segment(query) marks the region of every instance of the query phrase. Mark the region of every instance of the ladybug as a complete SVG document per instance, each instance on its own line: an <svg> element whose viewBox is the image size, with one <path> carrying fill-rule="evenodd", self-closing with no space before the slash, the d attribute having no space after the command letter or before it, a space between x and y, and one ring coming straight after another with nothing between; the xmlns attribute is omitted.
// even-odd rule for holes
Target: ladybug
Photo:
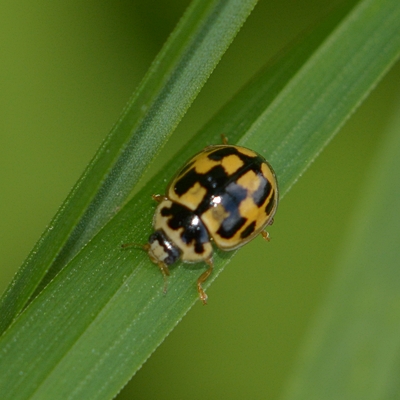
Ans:
<svg viewBox="0 0 400 400"><path fill-rule="evenodd" d="M233 145L224 144L206 147L187 162L171 181L166 190L166 195L154 195L153 198L159 203L154 215L153 222L154 231L150 236L147 244L143 246L152 261L158 265L165 278L169 275L168 266L180 260L187 263L204 262L210 267L197 279L197 288L201 301L206 304L208 297L201 286L213 271L213 243L224 252L236 249L247 243L260 233L268 241L268 233L264 231L265 227L272 224L278 201L278 188L276 176L271 166L262 156L247 148Z"/></svg>

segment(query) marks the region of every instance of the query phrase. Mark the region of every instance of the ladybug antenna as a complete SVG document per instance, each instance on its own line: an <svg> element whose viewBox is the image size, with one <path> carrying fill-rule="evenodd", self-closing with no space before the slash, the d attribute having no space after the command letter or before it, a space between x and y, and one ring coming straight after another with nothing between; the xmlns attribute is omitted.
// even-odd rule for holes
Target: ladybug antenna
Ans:
<svg viewBox="0 0 400 400"><path fill-rule="evenodd" d="M145 251L148 252L149 248L149 244L144 244L144 245L136 243L126 243L121 245L121 248L124 249L132 247L135 247L140 248Z"/></svg>

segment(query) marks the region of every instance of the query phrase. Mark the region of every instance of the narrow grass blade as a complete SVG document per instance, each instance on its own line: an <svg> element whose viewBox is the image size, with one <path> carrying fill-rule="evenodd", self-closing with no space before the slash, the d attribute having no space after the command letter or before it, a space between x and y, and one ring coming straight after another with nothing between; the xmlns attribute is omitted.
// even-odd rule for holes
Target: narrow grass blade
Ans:
<svg viewBox="0 0 400 400"><path fill-rule="evenodd" d="M26 309L0 340L0 391L5 399L31 399L80 398L105 399L114 396L197 300L195 282L203 267L179 265L172 270L167 295L163 294L163 284L160 272L141 249L121 250L120 245L127 242L143 243L151 231L151 221L154 208L150 194L161 191L171 176L188 156L206 144L215 143L217 129L224 125L222 120L217 118L164 168L161 175L156 177L126 205L56 277ZM291 64L289 55L263 72L271 78L262 75L240 95L223 112L227 120L236 118L237 123L245 126L244 130L222 131L235 141L242 137L243 143L272 158L284 193L330 139L344 121L371 89L400 53L400 38L398 31L400 5L397 1L367 0L361 2L330 36L322 36L311 45L304 46ZM246 97L243 93L256 91L258 81L265 94L258 97L266 102L255 114L249 111L240 117L233 113ZM215 259L216 268L209 285L227 263L232 254L217 252ZM271 121L277 120L274 137L264 126L267 116ZM329 69L325 59L335 60L336 56L341 58L340 69L334 62ZM366 42L375 55L360 50L362 41ZM299 112L307 110L307 117L298 125ZM317 48L311 57L305 57L306 49ZM294 60L307 59L300 69ZM279 116L283 109L290 123ZM288 144L291 140L298 148L298 153ZM352 87L354 76L358 77L356 87ZM323 125L326 118L329 122L330 130ZM289 96L290 89L296 96ZM325 73L331 79L326 82ZM374 41L370 43L371 31ZM304 96L301 88L307 89ZM351 95L347 98L349 86Z"/></svg>
<svg viewBox="0 0 400 400"><path fill-rule="evenodd" d="M286 192L330 140L387 71L399 57L400 29L400 19L399 2L390 0L372 1L361 1L355 9L314 54L299 72L277 97L271 105L254 123L247 134L239 143L248 147L262 149L278 173L282 195Z"/></svg>
<svg viewBox="0 0 400 400"><path fill-rule="evenodd" d="M0 333L4 331L27 303L50 268L50 272L41 286L42 287L74 256L115 213L124 202L161 146L172 132L196 96L251 11L257 0L195 0L189 8L157 57L117 123L41 238L36 245L4 294L0 303Z"/></svg>
<svg viewBox="0 0 400 400"><path fill-rule="evenodd" d="M398 242L400 235L400 185L398 181L398 174L400 170L400 100L397 109L397 118L371 171L365 191L366 195L353 224L354 228L348 238L346 247L338 263L338 270L325 303L319 312L313 328L309 334L303 351L284 399L289 400L340 399L347 400L398 399L400 395L399 367L400 347L400 254Z"/></svg>

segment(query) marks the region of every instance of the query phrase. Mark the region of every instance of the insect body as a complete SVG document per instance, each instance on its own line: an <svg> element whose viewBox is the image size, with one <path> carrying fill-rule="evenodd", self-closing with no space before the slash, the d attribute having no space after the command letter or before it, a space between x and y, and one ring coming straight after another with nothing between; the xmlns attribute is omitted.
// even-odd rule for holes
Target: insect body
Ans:
<svg viewBox="0 0 400 400"><path fill-rule="evenodd" d="M272 224L278 201L278 190L276 177L272 168L262 156L247 148L230 145L216 145L207 147L188 161L172 180L169 185L165 196L153 196L159 203L155 213L153 222L154 232L149 238L148 244L144 246L151 260L158 265L165 276L169 274L168 266L179 260L190 263L204 261L210 266L199 278L197 284L200 299L206 304L207 296L202 288L202 284L212 272L213 264L212 257L213 251L212 242L222 250L227 251L235 249L245 244L261 233L268 240L268 234L263 231L266 226Z"/></svg>

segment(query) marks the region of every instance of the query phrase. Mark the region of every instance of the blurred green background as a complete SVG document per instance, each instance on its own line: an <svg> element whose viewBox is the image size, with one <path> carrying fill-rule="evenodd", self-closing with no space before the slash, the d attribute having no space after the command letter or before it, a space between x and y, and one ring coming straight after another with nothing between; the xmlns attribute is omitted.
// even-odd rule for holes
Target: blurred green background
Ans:
<svg viewBox="0 0 400 400"><path fill-rule="evenodd" d="M301 341L314 314L325 295L334 267L367 182L367 175L380 144L382 133L394 111L392 104L398 95L400 68L398 64L386 77L333 141L281 203L271 233L272 239L268 245L258 238L244 248L209 290L209 306L205 307L198 303L120 394L118 399L277 399L290 373ZM46 1L24 2L3 2L0 6L0 153L0 243L0 291L4 289L83 170L102 140L118 117L129 97L188 4L187 0L150 0L110 2ZM216 110L262 66L282 48L326 13L331 1L311 0L283 0L279 2L261 1L154 165L152 173L172 154L172 149L194 134Z"/></svg>

